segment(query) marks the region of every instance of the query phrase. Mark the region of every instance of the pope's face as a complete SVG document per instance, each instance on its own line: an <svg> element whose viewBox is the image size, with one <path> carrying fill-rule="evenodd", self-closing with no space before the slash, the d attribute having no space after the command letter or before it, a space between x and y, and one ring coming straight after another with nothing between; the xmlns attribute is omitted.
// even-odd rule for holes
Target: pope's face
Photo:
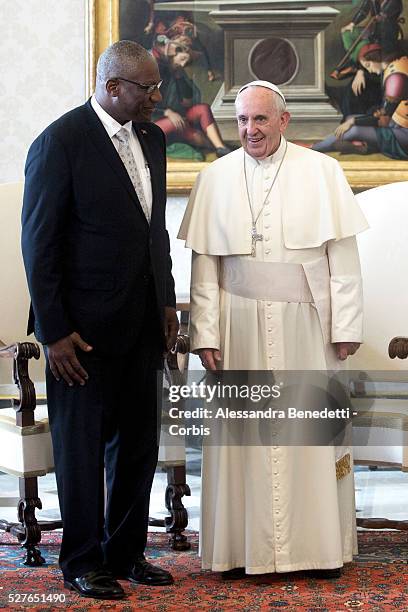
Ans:
<svg viewBox="0 0 408 612"><path fill-rule="evenodd" d="M241 143L245 151L252 157L256 159L263 159L274 153L279 146L281 136L285 131L289 122L290 114L286 111L281 113L278 109L275 102L275 96L279 95L264 87L256 86L254 87L249 87L238 96L236 103L236 114L238 123L238 127Z"/></svg>

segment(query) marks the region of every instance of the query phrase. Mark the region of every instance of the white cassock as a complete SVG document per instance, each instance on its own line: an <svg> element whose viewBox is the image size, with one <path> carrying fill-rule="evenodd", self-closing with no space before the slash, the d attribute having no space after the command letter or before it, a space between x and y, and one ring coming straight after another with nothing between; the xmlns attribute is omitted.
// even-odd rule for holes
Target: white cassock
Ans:
<svg viewBox="0 0 408 612"><path fill-rule="evenodd" d="M286 142L282 137L277 153L259 162L239 149L213 163L201 173L192 192L179 235L193 251L191 289L191 351L207 347L221 350L223 370L319 370L341 368L331 342L362 340L362 295L360 269L355 234L368 227L338 163L333 159L290 143L279 174L266 203L262 206L285 150ZM340 567L357 553L353 474L350 468L351 450L331 447L269 446L209 446L203 448L200 548L203 568L222 571L244 566L247 573L285 572L306 569L326 569ZM251 256L251 217L242 167L245 154L249 192L256 214L262 208L256 229L264 238L256 244L256 257ZM293 272L297 280L289 280Z"/></svg>

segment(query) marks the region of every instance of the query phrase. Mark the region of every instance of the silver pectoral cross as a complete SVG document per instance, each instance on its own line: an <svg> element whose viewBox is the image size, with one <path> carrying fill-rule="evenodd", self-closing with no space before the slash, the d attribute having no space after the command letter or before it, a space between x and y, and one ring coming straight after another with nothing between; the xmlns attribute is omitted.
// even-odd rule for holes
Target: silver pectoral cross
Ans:
<svg viewBox="0 0 408 612"><path fill-rule="evenodd" d="M254 224L253 223L251 232L252 242L251 254L253 258L254 257L256 256L256 242L259 241L263 241L263 235L257 233L256 225Z"/></svg>

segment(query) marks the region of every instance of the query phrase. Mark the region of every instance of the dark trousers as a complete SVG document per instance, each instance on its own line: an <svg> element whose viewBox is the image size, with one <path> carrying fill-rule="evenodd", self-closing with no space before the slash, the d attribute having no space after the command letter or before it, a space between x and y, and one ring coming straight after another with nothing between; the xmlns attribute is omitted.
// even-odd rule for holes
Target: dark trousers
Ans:
<svg viewBox="0 0 408 612"><path fill-rule="evenodd" d="M137 345L126 355L98 355L96 351L86 354L79 352L78 357L90 376L84 387L77 385L71 388L62 380L57 383L47 364L46 375L49 419L53 443L56 475L63 527L63 536L60 557L60 565L65 578L69 580L106 563L113 569L123 571L130 569L135 559L143 555L146 543L150 492L157 461L160 420L157 409L158 372L162 367L163 341L157 319L150 314L146 319ZM104 518L104 465L106 470L107 500L106 513Z"/></svg>

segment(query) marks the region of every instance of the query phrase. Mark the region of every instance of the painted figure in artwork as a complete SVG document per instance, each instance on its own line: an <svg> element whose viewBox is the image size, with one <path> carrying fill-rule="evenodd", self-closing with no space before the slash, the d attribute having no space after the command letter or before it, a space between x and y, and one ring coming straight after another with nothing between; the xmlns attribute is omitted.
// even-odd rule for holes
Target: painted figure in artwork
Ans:
<svg viewBox="0 0 408 612"><path fill-rule="evenodd" d="M359 62L364 69L371 73L382 74L383 88L383 100L379 108L372 112L361 115L351 115L337 127L333 135L314 145L313 149L323 152L339 151L343 153L381 153L394 159L408 159L408 56L397 51L387 54L379 44L375 43L364 45L359 54Z"/></svg>
<svg viewBox="0 0 408 612"><path fill-rule="evenodd" d="M368 38L371 42L376 42L380 44L386 53L393 49L398 38L402 37L402 31L400 25L401 21L400 17L403 7L402 0L363 0L353 17L350 23L343 28L343 31L348 31L358 36L364 29L364 36Z"/></svg>
<svg viewBox="0 0 408 612"><path fill-rule="evenodd" d="M193 13L185 11L179 12L174 19L164 19L161 17L155 17L155 0L149 0L149 15L148 22L144 30L145 34L154 34L155 38L160 36L162 41L166 38L175 42L184 43L188 45L192 50L196 52L196 57L200 56L201 61L204 65L207 71L207 76L209 81L213 81L216 77L211 65L209 55L205 46L201 41L194 20ZM195 59L192 55L191 60Z"/></svg>
<svg viewBox="0 0 408 612"><path fill-rule="evenodd" d="M176 42L168 40L164 42L159 38L152 50L154 57L157 59L162 79L161 91L162 99L154 111L153 119L166 135L168 142L185 142L195 147L214 149L218 158L227 154L231 151L223 141L219 130L209 105L202 102L199 88L189 77L184 68L191 60L191 56L196 53L193 49L184 43Z"/></svg>

